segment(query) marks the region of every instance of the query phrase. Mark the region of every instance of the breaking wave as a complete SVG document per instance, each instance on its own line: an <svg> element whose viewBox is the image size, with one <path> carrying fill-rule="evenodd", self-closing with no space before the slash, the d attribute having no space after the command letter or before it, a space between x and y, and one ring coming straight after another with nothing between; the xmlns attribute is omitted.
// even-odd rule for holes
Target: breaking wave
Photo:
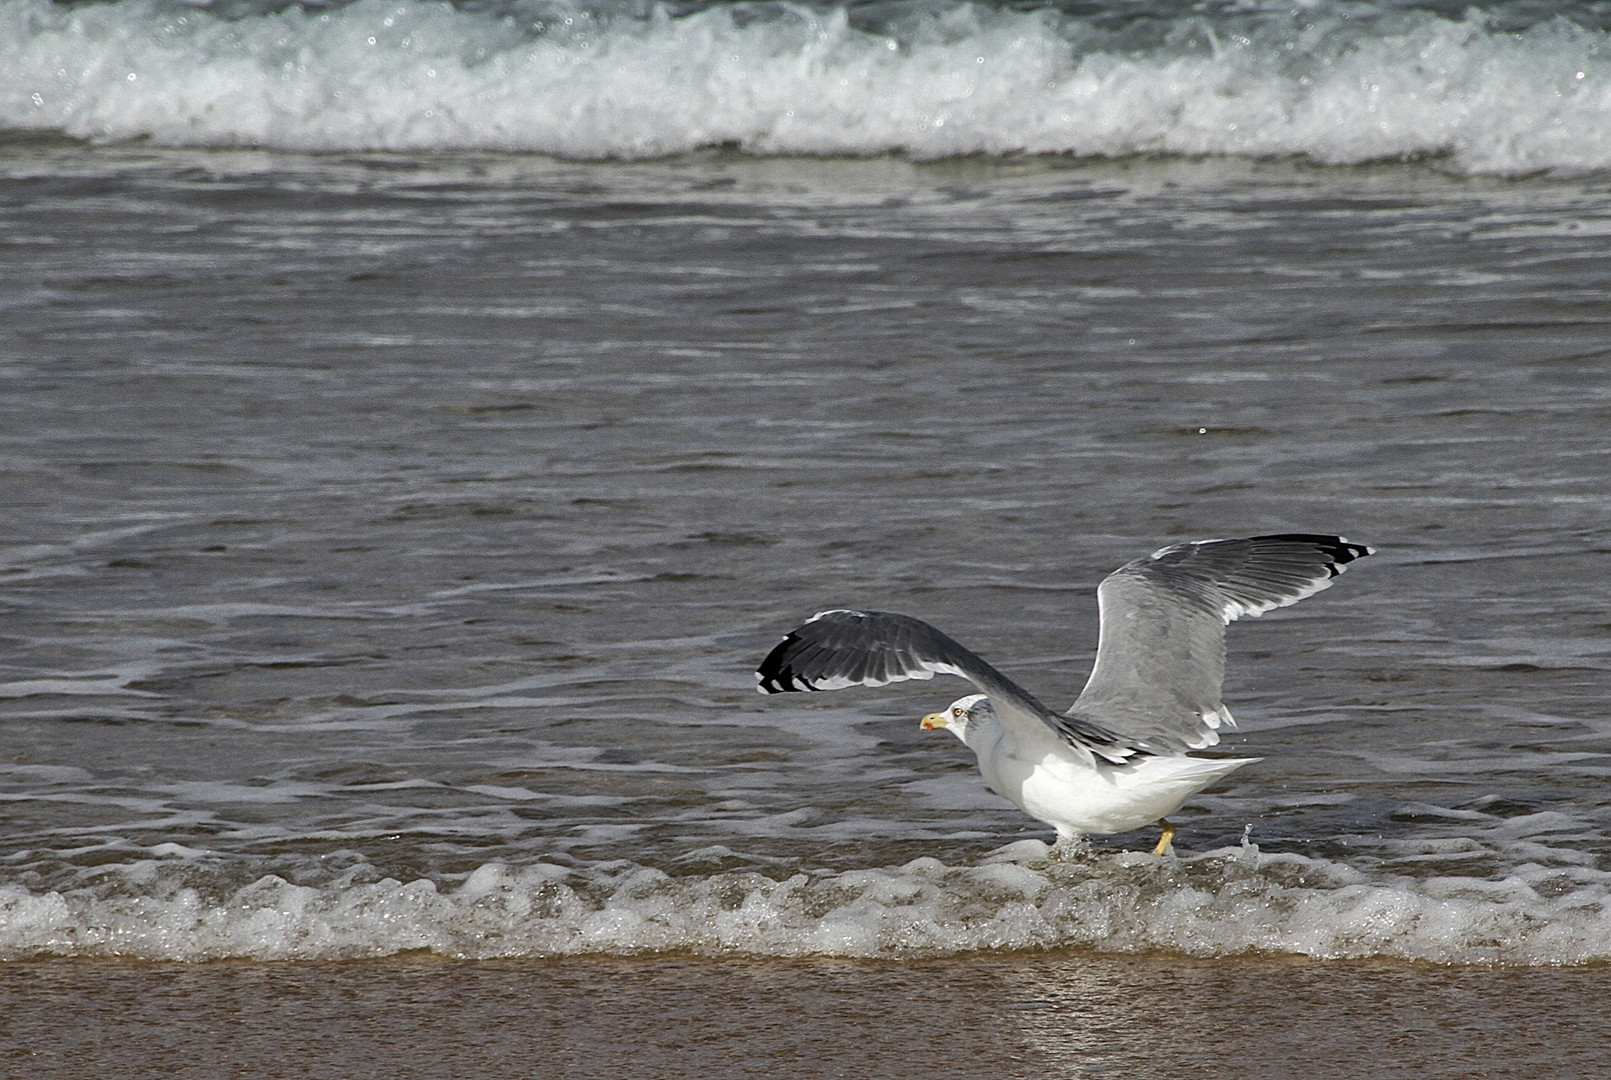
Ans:
<svg viewBox="0 0 1611 1080"><path fill-rule="evenodd" d="M877 20L844 8L765 2L684 10L515 3L496 9L411 0L360 0L340 7L226 11L148 0L71 7L43 0L0 0L0 130L59 134L90 141L148 140L174 146L256 146L306 151L519 150L586 159L654 157L722 145L761 155L910 155L923 159L976 154L1300 156L1325 165L1430 157L1456 172L1503 175L1611 166L1611 54L1604 29L1558 17L1517 29L1475 8L1460 17L1362 4L1153 12L1138 4L1105 18L957 3L920 5Z"/></svg>
<svg viewBox="0 0 1611 1080"><path fill-rule="evenodd" d="M416 950L461 959L673 952L784 957L909 957L1074 947L1126 953L1167 952L1201 957L1259 953L1328 958L1392 958L1454 964L1574 964L1611 959L1611 881L1594 869L1522 867L1500 880L1453 877L1374 879L1339 863L1292 854L1264 855L1253 844L1175 860L1109 853L1055 859L1040 841L1011 844L972 865L950 866L929 857L882 869L802 872L782 878L744 870L680 877L627 861L577 868L544 863L523 867L488 863L447 888L429 880L336 881L316 888L269 876L222 894L197 885L185 858L154 859L113 869L97 886L35 894L20 886L0 887L0 957L76 956L190 961L374 958Z"/></svg>

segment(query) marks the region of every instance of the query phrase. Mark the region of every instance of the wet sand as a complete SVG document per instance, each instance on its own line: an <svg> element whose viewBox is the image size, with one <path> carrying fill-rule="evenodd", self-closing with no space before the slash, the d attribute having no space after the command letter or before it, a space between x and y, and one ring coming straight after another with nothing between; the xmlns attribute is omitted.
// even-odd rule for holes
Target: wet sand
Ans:
<svg viewBox="0 0 1611 1080"><path fill-rule="evenodd" d="M424 958L366 962L165 964L57 960L0 964L0 1071L14 1077L762 1077L1297 1077L1312 1069L1328 1077L1611 1077L1611 1020L1603 1006L1611 987L1611 967L1488 969L1369 963L1108 957L1067 953L900 963L654 958L470 963Z"/></svg>

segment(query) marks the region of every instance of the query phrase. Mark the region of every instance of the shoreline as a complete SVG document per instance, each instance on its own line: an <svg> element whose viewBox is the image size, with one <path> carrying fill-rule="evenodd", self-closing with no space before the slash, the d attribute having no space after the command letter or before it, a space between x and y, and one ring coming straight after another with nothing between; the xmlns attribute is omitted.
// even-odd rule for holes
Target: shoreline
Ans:
<svg viewBox="0 0 1611 1080"><path fill-rule="evenodd" d="M250 1075L255 1077L674 1076L850 1076L1291 1077L1302 1068L1323 1068L1331 1076L1611 1076L1611 1018L1589 1006L1611 990L1611 965L1564 968L1442 967L1419 963L1268 958L1216 960L1064 952L920 961L707 959L689 956L457 962L421 956L366 961L165 963L97 960L37 960L0 963L0 1055L19 1077Z"/></svg>

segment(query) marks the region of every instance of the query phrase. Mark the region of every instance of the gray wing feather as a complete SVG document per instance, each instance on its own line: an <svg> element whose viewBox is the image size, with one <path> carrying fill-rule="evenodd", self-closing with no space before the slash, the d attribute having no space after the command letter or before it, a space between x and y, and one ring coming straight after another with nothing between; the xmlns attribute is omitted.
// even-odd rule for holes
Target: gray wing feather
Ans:
<svg viewBox="0 0 1611 1080"><path fill-rule="evenodd" d="M756 673L760 692L768 694L839 689L855 685L878 686L911 679L928 680L938 673L962 676L990 697L1004 726L1030 738L1044 738L1047 730L1083 754L1121 763L1138 753L1140 748L1097 723L1076 716L1059 716L990 664L930 624L915 618L891 612L834 610L819 613L784 638L762 661Z"/></svg>
<svg viewBox="0 0 1611 1080"><path fill-rule="evenodd" d="M1289 605L1328 587L1350 562L1370 554L1371 549L1336 536L1285 534L1229 540L1212 540L1167 547L1114 570L1099 586L1100 643L1090 679L1069 714L1138 740L1151 751L1196 749L1219 742L1218 728L1235 724L1220 698L1225 663L1224 628L1232 620Z"/></svg>

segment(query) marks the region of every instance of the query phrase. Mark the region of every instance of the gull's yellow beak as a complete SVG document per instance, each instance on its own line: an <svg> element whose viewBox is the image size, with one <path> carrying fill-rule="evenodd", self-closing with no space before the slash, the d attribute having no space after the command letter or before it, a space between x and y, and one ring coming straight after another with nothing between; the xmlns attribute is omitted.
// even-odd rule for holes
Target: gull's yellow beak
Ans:
<svg viewBox="0 0 1611 1080"><path fill-rule="evenodd" d="M921 725L922 730L930 730L943 729L947 727L947 719L944 712L936 712L927 715L922 718Z"/></svg>

